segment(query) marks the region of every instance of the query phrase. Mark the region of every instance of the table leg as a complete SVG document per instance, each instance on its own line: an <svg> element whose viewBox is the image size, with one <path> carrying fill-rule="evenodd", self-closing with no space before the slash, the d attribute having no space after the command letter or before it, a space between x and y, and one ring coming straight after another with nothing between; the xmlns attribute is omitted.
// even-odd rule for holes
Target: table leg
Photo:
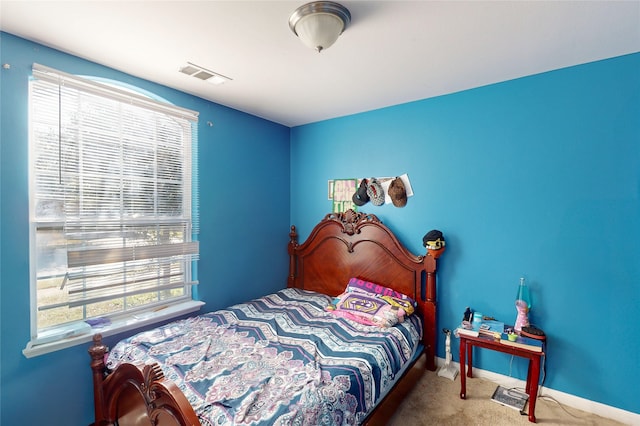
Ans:
<svg viewBox="0 0 640 426"><path fill-rule="evenodd" d="M530 382L528 386L529 390L529 408L528 417L530 422L536 423L535 411L535 407L537 398L539 377L540 371L540 365L541 357L537 356L530 360L530 368L531 370L528 381Z"/></svg>
<svg viewBox="0 0 640 426"><path fill-rule="evenodd" d="M466 339L461 337L460 340L460 350L459 348L460 362L461 373L460 375L461 379L461 383L460 398L462 399L466 399L466 373L465 375L466 362L465 358L466 354Z"/></svg>
<svg viewBox="0 0 640 426"><path fill-rule="evenodd" d="M528 367L525 391L530 397L531 393L532 371L532 367L533 359L530 358L528 363Z"/></svg>
<svg viewBox="0 0 640 426"><path fill-rule="evenodd" d="M468 364L467 377L473 377L472 369L473 361L472 356L473 358L473 344L468 344L466 345L467 351L467 360Z"/></svg>

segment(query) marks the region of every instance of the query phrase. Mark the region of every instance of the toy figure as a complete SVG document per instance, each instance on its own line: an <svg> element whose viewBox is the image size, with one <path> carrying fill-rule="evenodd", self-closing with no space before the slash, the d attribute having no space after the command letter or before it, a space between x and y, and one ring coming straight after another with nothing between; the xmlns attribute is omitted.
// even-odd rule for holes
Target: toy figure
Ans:
<svg viewBox="0 0 640 426"><path fill-rule="evenodd" d="M435 230L430 230L423 238L423 244L427 249L429 254L436 259L444 252L445 248L445 240L441 231Z"/></svg>

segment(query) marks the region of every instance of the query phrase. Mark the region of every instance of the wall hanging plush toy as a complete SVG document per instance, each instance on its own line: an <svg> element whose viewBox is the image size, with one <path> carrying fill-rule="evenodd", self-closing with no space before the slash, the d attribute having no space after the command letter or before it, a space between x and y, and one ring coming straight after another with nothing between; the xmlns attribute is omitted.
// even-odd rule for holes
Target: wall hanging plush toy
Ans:
<svg viewBox="0 0 640 426"><path fill-rule="evenodd" d="M430 230L423 238L423 244L427 249L429 254L436 259L444 252L446 243L444 238L442 232L437 230Z"/></svg>

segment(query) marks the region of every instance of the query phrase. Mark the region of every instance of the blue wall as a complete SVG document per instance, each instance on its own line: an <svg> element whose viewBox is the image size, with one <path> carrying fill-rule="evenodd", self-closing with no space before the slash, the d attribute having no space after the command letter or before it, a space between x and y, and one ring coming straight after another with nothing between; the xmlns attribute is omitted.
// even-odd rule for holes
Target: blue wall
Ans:
<svg viewBox="0 0 640 426"><path fill-rule="evenodd" d="M209 311L283 287L286 282L288 228L296 223L302 239L332 207L326 196L328 179L409 174L415 193L405 208L365 206L362 210L379 215L415 253L423 253L422 237L430 228L443 230L448 245L439 268L439 326L455 328L466 305L508 322L515 318L514 298L520 275L526 277L534 296L532 320L546 331L550 340L545 386L640 414L632 383L640 382L640 370L630 354L639 352L640 342L629 331L640 314L640 241L640 53L511 81L454 94L289 129L284 127L0 32L0 63L11 63L11 70L0 70L1 213L0 332L0 423L7 426L33 424L80 425L92 422L92 394L87 347L83 345L27 360L21 352L29 337L27 121L27 81L33 61L71 73L115 79L148 90L176 104L200 112L201 231L200 294ZM502 355L481 351L473 358L481 368L525 378L526 364ZM38 410L26 410L18 406L35 392L40 396ZM437 351L444 356L442 343Z"/></svg>
<svg viewBox="0 0 640 426"><path fill-rule="evenodd" d="M285 287L288 261L286 247L289 229L289 128L243 113L79 59L5 33L0 33L0 63L12 65L9 70L1 69L1 132L1 246L0 317L1 403L0 424L8 426L44 424L53 425L86 425L93 421L93 398L87 344L30 359L25 358L21 352L29 339L28 154L28 84L32 63L37 62L69 73L102 77L121 81L151 92L179 106L199 111L200 165L201 258L199 267L200 297L207 303L204 310L213 310ZM29 409L28 400L38 400L37 409ZM107 340L108 345L116 341L114 337Z"/></svg>
<svg viewBox="0 0 640 426"><path fill-rule="evenodd" d="M396 175L408 172L415 194L404 208L365 206L360 210L380 216L415 253L423 253L422 236L431 229L440 229L446 237L447 249L439 261L439 327L454 328L459 324L466 306L512 324L515 319L515 297L520 276L525 277L533 293L532 321L548 333L548 357L544 386L640 414L640 400L633 388L640 378L636 355L640 350L640 340L633 331L640 309L640 53L514 80L453 94L293 128L291 140L291 219L305 239L315 222L332 208L326 196L328 179ZM526 364L502 354L479 350L473 360L480 368L526 379ZM440 338L438 356L444 357L444 336ZM457 339L453 339L454 360L458 360Z"/></svg>

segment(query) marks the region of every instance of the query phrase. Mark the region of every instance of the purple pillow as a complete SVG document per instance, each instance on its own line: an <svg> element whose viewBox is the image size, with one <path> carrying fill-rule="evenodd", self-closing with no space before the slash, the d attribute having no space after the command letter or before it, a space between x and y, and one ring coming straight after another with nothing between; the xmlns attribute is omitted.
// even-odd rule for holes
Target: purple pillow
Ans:
<svg viewBox="0 0 640 426"><path fill-rule="evenodd" d="M398 323L403 321L405 316L405 310L401 307L392 304L387 300L378 295L357 291L348 293L344 293L334 299L333 302L326 307L327 311L335 315L353 320L362 324L383 327L391 327Z"/></svg>
<svg viewBox="0 0 640 426"><path fill-rule="evenodd" d="M416 306L416 302L410 297L402 293L379 284L359 279L354 277L350 279L345 290L346 293L356 291L382 296L389 296L400 299L407 300L414 306Z"/></svg>

